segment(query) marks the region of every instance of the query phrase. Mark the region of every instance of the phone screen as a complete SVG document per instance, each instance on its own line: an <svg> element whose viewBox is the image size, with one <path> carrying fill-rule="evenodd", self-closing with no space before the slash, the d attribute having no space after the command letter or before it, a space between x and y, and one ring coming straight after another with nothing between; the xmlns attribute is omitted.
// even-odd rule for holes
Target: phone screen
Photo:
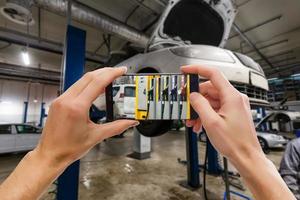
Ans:
<svg viewBox="0 0 300 200"><path fill-rule="evenodd" d="M191 75L185 74L136 74L132 75L128 74L118 78L111 85L106 92L107 97L106 101L108 114L113 114L113 119L119 119L123 118L141 120L169 120L192 119L191 114L192 111L190 106L189 97L191 90ZM198 77L196 77L197 81Z"/></svg>

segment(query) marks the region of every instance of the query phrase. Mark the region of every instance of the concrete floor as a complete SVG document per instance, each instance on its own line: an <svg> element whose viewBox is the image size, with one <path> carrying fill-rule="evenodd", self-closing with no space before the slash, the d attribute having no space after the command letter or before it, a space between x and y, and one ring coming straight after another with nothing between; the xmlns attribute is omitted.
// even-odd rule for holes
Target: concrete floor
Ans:
<svg viewBox="0 0 300 200"><path fill-rule="evenodd" d="M79 199L90 200L98 199L121 200L148 200L152 199L167 200L199 200L204 199L202 188L194 191L191 191L180 186L179 182L186 180L186 167L177 162L177 158L185 159L185 149L184 130L180 131L172 131L160 137L153 138L152 143L153 151L150 159L140 161L125 157L131 152L133 135L131 131L127 131L124 138L120 139L116 138L110 139L100 144L89 152L81 161L79 195ZM0 183L4 180L26 153L20 153L18 154L8 154L0 156ZM207 176L207 186L209 199L221 199L224 191L224 184L222 178L219 177ZM268 156L278 167L283 153L282 149L271 152ZM56 189L53 184L42 197L43 200L54 199L54 194L51 192ZM201 163L203 163L205 148L205 144L199 141L199 155ZM251 196L248 190L239 192ZM238 189L232 187L232 190L239 191Z"/></svg>

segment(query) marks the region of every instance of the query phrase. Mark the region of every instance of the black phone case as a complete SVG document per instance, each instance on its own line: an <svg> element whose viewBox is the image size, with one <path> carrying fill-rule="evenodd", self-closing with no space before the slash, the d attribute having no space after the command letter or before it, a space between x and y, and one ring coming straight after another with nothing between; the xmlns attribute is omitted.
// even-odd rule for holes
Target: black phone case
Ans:
<svg viewBox="0 0 300 200"><path fill-rule="evenodd" d="M190 74L190 93L195 92L199 92L199 79L198 75L194 74ZM197 113L192 107L191 105L190 107L190 119L196 119L198 118L198 114Z"/></svg>
<svg viewBox="0 0 300 200"><path fill-rule="evenodd" d="M111 84L107 86L105 90L106 98L106 121L109 122L113 121L114 120L113 105L113 99L112 88L112 84ZM193 74L189 74L190 76L190 93L195 92L199 92L199 79L198 75ZM190 119L197 119L198 117L198 115L196 111L190 105ZM146 74L149 75L153 75L151 74ZM142 74L138 74L136 75L140 75Z"/></svg>

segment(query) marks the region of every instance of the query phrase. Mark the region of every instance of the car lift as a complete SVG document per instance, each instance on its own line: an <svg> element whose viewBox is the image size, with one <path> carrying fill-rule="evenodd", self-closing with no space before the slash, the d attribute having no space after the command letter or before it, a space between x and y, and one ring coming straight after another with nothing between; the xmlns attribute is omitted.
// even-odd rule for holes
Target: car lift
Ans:
<svg viewBox="0 0 300 200"><path fill-rule="evenodd" d="M148 119L150 111L150 104L152 100L154 102L155 101L154 96L155 89L154 87L155 83L154 85L155 81L154 80L155 78L153 77L149 77L150 80L148 80L148 85L149 87L147 97L148 101L147 99L147 110L146 119Z"/></svg>
<svg viewBox="0 0 300 200"><path fill-rule="evenodd" d="M63 90L66 90L82 76L84 71L85 55L85 49L86 33L85 31L70 25L69 24L67 28L64 64L64 75ZM58 179L57 184L57 200L77 200L78 198L79 170L80 162L79 159L69 166ZM198 139L197 134L193 132L192 128L186 128L187 131L186 136L187 169L187 185L193 188L199 188L200 186L199 176L198 143ZM214 166L217 162L215 159L215 154L213 150L210 150L208 153L213 160L210 161L208 165L208 171L218 169ZM146 145L141 142L140 146L144 145L149 147L146 151L149 153L145 158L150 157L150 143L150 139L147 138ZM190 85L196 85L197 87L195 91L198 91L198 84L192 84ZM140 141L143 141L142 137L139 133ZM231 194L235 192L230 191ZM196 81L195 79L190 81Z"/></svg>
<svg viewBox="0 0 300 200"><path fill-rule="evenodd" d="M168 100L168 97L169 93L168 95L169 85L169 77L164 77L160 80L162 80L162 84L160 85L162 85L161 100L161 119L164 119L164 113L165 105Z"/></svg>
<svg viewBox="0 0 300 200"><path fill-rule="evenodd" d="M45 119L48 115L46 113L45 104L46 103L42 101L41 103L41 107L40 118L39 125L37 126L42 127L43 127L44 121L44 117Z"/></svg>
<svg viewBox="0 0 300 200"><path fill-rule="evenodd" d="M178 87L179 91L178 94L179 102L178 106L179 106L178 110L179 110L178 114L178 118L180 121L182 114L183 106L183 102L186 101L186 87L187 89L185 82L185 76L181 76L180 85L180 87Z"/></svg>
<svg viewBox="0 0 300 200"><path fill-rule="evenodd" d="M172 78L169 90L170 90L170 106L169 117L170 121L172 119L173 111L174 101L177 101L177 76L173 77Z"/></svg>
<svg viewBox="0 0 300 200"><path fill-rule="evenodd" d="M65 91L73 84L79 79L80 79L84 72L85 60L85 53L86 33L85 31L68 24L67 29L64 53L64 72L63 91ZM57 190L57 200L77 200L78 198L79 171L80 161L78 160L69 166L58 179Z"/></svg>

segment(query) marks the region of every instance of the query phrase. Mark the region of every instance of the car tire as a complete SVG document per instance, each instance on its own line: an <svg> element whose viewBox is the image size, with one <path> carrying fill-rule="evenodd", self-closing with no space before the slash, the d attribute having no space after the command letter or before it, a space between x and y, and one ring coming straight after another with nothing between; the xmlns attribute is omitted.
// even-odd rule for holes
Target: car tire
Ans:
<svg viewBox="0 0 300 200"><path fill-rule="evenodd" d="M270 151L267 141L263 138L262 137L258 137L258 141L259 141L261 147L265 154L268 154Z"/></svg>
<svg viewBox="0 0 300 200"><path fill-rule="evenodd" d="M147 120L143 121L140 121L140 125L139 125L136 127L139 132L143 135L147 137L154 137L159 136L165 133L171 129L172 125L172 120Z"/></svg>

